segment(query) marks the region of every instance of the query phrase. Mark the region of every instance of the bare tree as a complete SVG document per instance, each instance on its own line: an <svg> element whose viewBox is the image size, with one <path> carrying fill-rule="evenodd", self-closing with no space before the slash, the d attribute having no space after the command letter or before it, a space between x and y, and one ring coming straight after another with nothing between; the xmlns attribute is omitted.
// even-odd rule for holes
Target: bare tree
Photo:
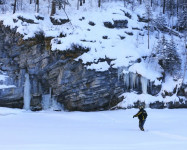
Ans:
<svg viewBox="0 0 187 150"><path fill-rule="evenodd" d="M79 1L81 0L77 0L77 10L79 10Z"/></svg>
<svg viewBox="0 0 187 150"><path fill-rule="evenodd" d="M163 14L165 14L165 12L166 0L163 0Z"/></svg>
<svg viewBox="0 0 187 150"><path fill-rule="evenodd" d="M186 75L187 65L187 32L185 32L184 35L184 44L185 58L184 68L183 81L184 81Z"/></svg>
<svg viewBox="0 0 187 150"><path fill-rule="evenodd" d="M179 4L179 0L177 0L177 6L176 4L177 10L177 14L178 16Z"/></svg>
<svg viewBox="0 0 187 150"><path fill-rule="evenodd" d="M184 45L185 59L184 70L183 81L186 75L187 67L187 3L183 3L183 22L184 26L183 24L184 28Z"/></svg>
<svg viewBox="0 0 187 150"><path fill-rule="evenodd" d="M147 26L148 32L148 50L150 46L149 44L149 40L150 36L149 38L150 32L150 23L152 15L152 12L151 7L149 3L150 2L147 2L146 7L146 15L148 22L148 28Z"/></svg>
<svg viewBox="0 0 187 150"><path fill-rule="evenodd" d="M98 7L102 6L101 5L101 0L98 0Z"/></svg>
<svg viewBox="0 0 187 150"><path fill-rule="evenodd" d="M14 0L13 10L13 14L16 12L16 8L17 0Z"/></svg>
<svg viewBox="0 0 187 150"><path fill-rule="evenodd" d="M51 15L52 17L56 12L56 1L54 0L52 0L52 4Z"/></svg>
<svg viewBox="0 0 187 150"><path fill-rule="evenodd" d="M39 0L36 0L37 10L37 14L39 11Z"/></svg>
<svg viewBox="0 0 187 150"><path fill-rule="evenodd" d="M23 0L20 0L21 2L20 1L21 5L21 11L23 8Z"/></svg>

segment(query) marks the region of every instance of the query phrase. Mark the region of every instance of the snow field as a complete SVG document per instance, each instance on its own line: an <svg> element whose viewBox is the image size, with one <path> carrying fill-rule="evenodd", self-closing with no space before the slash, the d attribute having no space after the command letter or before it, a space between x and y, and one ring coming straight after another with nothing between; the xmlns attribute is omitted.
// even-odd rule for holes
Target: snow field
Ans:
<svg viewBox="0 0 187 150"><path fill-rule="evenodd" d="M154 109L146 109L148 113L148 117L145 126L145 132L140 131L138 128L138 119L131 117L139 111L137 109L109 111L91 112L55 112L47 111L33 112L16 109L0 108L0 149L5 150L63 150L135 150L141 149L148 150L185 150L187 145L187 119L186 117L187 109L175 109L171 110L167 109L158 110Z"/></svg>

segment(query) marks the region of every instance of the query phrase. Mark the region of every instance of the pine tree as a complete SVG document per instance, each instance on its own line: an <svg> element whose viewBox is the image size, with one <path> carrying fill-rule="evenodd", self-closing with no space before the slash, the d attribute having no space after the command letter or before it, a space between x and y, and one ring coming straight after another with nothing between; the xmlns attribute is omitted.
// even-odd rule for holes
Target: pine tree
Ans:
<svg viewBox="0 0 187 150"><path fill-rule="evenodd" d="M166 72L172 75L177 75L178 77L178 73L181 68L181 60L177 52L176 45L173 39L173 37L171 37L171 39L168 45L167 46L166 53L165 64L165 68Z"/></svg>
<svg viewBox="0 0 187 150"><path fill-rule="evenodd" d="M178 23L179 28L180 28L185 31L186 31L187 27L187 3L185 4L183 4L183 8L181 12L180 14L179 12Z"/></svg>
<svg viewBox="0 0 187 150"><path fill-rule="evenodd" d="M4 0L0 0L0 5L3 5L5 3Z"/></svg>
<svg viewBox="0 0 187 150"><path fill-rule="evenodd" d="M163 35L161 39L161 40L158 41L158 44L156 48L156 53L157 57L160 62L159 62L162 67L163 62L161 61L164 60L165 56L166 58L166 48L168 44L168 42L164 35Z"/></svg>
<svg viewBox="0 0 187 150"><path fill-rule="evenodd" d="M175 0L166 0L166 5L167 11L169 14L169 16L173 16L175 13L174 8L175 10L176 6Z"/></svg>
<svg viewBox="0 0 187 150"><path fill-rule="evenodd" d="M156 50L156 58L157 58L160 65L164 70L165 74L176 75L178 76L178 72L181 68L181 60L177 52L176 45L173 39L173 36L170 41L170 42L167 41L164 35L163 35L162 39L158 41L158 44L156 48L157 52Z"/></svg>
<svg viewBox="0 0 187 150"><path fill-rule="evenodd" d="M156 28L162 31L164 30L164 27L167 27L166 17L165 19L164 14L163 16L161 12L156 18L154 21L154 24Z"/></svg>

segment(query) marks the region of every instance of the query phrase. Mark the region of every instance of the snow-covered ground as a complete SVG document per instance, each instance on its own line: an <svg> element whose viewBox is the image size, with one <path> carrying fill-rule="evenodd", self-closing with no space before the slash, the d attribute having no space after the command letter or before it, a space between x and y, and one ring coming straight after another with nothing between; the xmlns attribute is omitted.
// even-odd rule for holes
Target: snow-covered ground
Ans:
<svg viewBox="0 0 187 150"><path fill-rule="evenodd" d="M0 108L0 149L3 150L142 150L186 150L187 144L187 109L173 109L175 110L165 109L160 110L152 109L146 109L148 113L148 117L145 126L145 132L140 131L138 128L138 118L131 118L139 109L92 112L55 112L49 111L33 112L17 109Z"/></svg>

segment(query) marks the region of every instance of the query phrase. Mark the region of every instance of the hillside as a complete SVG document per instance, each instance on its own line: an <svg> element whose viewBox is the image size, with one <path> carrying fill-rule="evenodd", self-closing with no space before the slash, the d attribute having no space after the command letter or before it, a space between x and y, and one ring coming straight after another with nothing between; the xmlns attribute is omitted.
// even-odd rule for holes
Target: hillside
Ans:
<svg viewBox="0 0 187 150"><path fill-rule="evenodd" d="M113 75L117 78L120 86L116 84L114 89L110 89L114 94L115 99L122 98L124 101L117 100L117 107L134 107L134 103L140 101L144 103L148 106L150 103L161 102L166 108L166 104L170 102L176 102L185 103L186 99L187 90L186 86L187 82L187 74L184 68L186 61L184 41L184 37L183 32L179 32L171 28L171 21L174 27L177 21L177 17L168 18L167 13L165 16L167 25L164 31L156 30L154 22L150 25L149 38L148 35L148 24L146 18L146 8L145 4L138 5L138 1L134 9L130 4L125 6L123 1L107 1L102 3L101 7L97 7L98 3L94 0L86 1L77 11L77 1L69 0L70 5L67 5L65 10L57 10L56 15L50 16L50 12L51 6L45 0L40 0L40 8L39 13L36 13L34 3L23 2L22 11L20 7L14 15L10 6L13 0L6 3L6 11L1 13L0 20L2 20L2 25L16 31L23 41L29 42L36 38L38 40L47 39L51 40L48 46L45 42L45 49L50 49L51 52L58 53L62 53L66 56L73 55L71 59L82 64L85 69L94 71L100 74L107 74L106 76L113 74L113 70L117 70L117 74ZM163 36L169 41L174 40L177 52L181 60L181 68L175 68L175 74L165 74L163 67L159 63L157 58L151 56L158 52L157 48ZM155 6L152 10L152 18L153 22L157 20L163 8ZM63 96L58 90L59 87L55 87L51 80L48 86L55 90L55 96ZM28 74L38 74L35 70L23 65L22 69L29 70ZM7 84L12 84L18 87L14 82L7 83L3 81L3 74L1 77L2 85ZM115 94L116 88L122 88L120 84L123 84L123 93L119 89ZM111 82L110 77L106 77L106 82ZM64 100L59 99L58 102L64 103ZM1 69L5 73L9 72L5 69ZM49 90L42 94L50 94ZM89 96L87 94L83 93L83 97ZM60 83L66 86L65 81ZM81 98L82 94L76 91ZM68 87L67 91L74 87ZM110 102L106 102L106 105L110 105ZM68 72L63 75L69 76ZM63 77L59 75L58 80ZM20 57L18 62L22 61ZM149 40L149 49L148 46L148 38ZM82 87L78 86L77 90ZM33 70L35 73L31 73ZM107 95L107 101L109 96ZM116 101L113 105L116 105ZM104 92L103 95L107 94ZM3 62L1 62L3 67ZM72 98L72 96L67 98Z"/></svg>

